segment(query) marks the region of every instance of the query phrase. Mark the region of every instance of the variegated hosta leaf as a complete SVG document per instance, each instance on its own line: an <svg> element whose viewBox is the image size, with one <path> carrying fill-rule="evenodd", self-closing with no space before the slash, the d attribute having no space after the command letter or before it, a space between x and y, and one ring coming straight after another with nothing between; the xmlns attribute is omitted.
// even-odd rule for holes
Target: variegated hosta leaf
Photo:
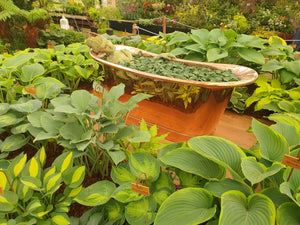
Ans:
<svg viewBox="0 0 300 225"><path fill-rule="evenodd" d="M108 202L116 188L115 184L109 181L104 180L95 183L84 189L80 192L74 200L83 205L90 206L95 206L102 205Z"/></svg>
<svg viewBox="0 0 300 225"><path fill-rule="evenodd" d="M252 189L248 186L240 182L227 178L226 179L219 181L215 181L207 182L204 188L210 192L210 193L219 198L221 198L222 194L226 192L231 190L235 190L240 191L247 196L248 196L254 193L253 192Z"/></svg>
<svg viewBox="0 0 300 225"><path fill-rule="evenodd" d="M154 225L176 224L177 225L195 225L200 224L207 221L215 215L216 211L216 207L213 203L213 197L207 190L200 188L185 188L175 192L166 199L162 204L158 211L156 216Z"/></svg>
<svg viewBox="0 0 300 225"><path fill-rule="evenodd" d="M274 175L275 174L280 171L283 167L283 165L277 162L274 162L271 167L267 167L261 163L257 162L255 158L253 157L242 158L242 169L245 176L251 183L253 185L262 181L270 176Z"/></svg>
<svg viewBox="0 0 300 225"><path fill-rule="evenodd" d="M4 114L9 110L10 106L10 104L6 103L0 103L0 115Z"/></svg>
<svg viewBox="0 0 300 225"><path fill-rule="evenodd" d="M1 143L0 147L1 151L8 152L17 150L21 148L29 142L30 137L25 137L25 135L21 134L16 134L14 135L9 136Z"/></svg>
<svg viewBox="0 0 300 225"><path fill-rule="evenodd" d="M252 125L253 131L260 145L261 155L262 153L263 158L267 159L271 161L275 161L282 162L282 160L285 154L289 154L289 146L287 142L284 137L280 134L274 131L269 127L268 126L261 123L254 119L253 118Z"/></svg>
<svg viewBox="0 0 300 225"><path fill-rule="evenodd" d="M3 211L4 213L9 212L14 210L18 201L18 195L15 193L11 191L8 191L4 190L4 194L2 195L0 195L0 210L1 214Z"/></svg>
<svg viewBox="0 0 300 225"><path fill-rule="evenodd" d="M45 149L43 146L36 154L35 156L37 160L39 160L40 163L43 167L46 161L46 154Z"/></svg>
<svg viewBox="0 0 300 225"><path fill-rule="evenodd" d="M71 188L76 188L81 185L82 181L84 180L85 174L85 166L77 166L70 169L63 175L63 179L70 189Z"/></svg>
<svg viewBox="0 0 300 225"><path fill-rule="evenodd" d="M24 120L26 118L22 115L17 113L10 112L7 112L7 113L0 115L0 128L5 127L16 124Z"/></svg>
<svg viewBox="0 0 300 225"><path fill-rule="evenodd" d="M70 152L66 152L57 157L55 160L52 164L52 166L55 166L59 172L63 173L73 166L73 154L70 150Z"/></svg>
<svg viewBox="0 0 300 225"><path fill-rule="evenodd" d="M145 176L141 173L146 173L147 179L147 180L151 182L156 180L159 177L160 173L160 166L156 158L149 154L145 153L132 153L129 159L129 166L132 173L137 177L141 175L141 179L145 179Z"/></svg>
<svg viewBox="0 0 300 225"><path fill-rule="evenodd" d="M290 203L285 203L280 206L277 210L276 219L276 224L279 225L300 225L300 207L297 205L293 203L289 202Z"/></svg>
<svg viewBox="0 0 300 225"><path fill-rule="evenodd" d="M219 180L225 177L226 173L225 169L216 163L193 150L188 148L179 148L170 151L168 150L161 149L158 155L158 159L167 165L178 168L186 172L190 173L195 174L204 178L214 180Z"/></svg>
<svg viewBox="0 0 300 225"><path fill-rule="evenodd" d="M300 200L299 196L297 200L297 195L296 193L294 197L293 191L294 192L291 186L292 186L290 182L285 182L280 185L280 192L286 195L298 205L299 208L300 206Z"/></svg>
<svg viewBox="0 0 300 225"><path fill-rule="evenodd" d="M127 221L131 224L141 224L148 225L152 224L155 218L157 205L154 199L150 196L151 197L145 197L137 201L130 202L125 208L125 216Z"/></svg>
<svg viewBox="0 0 300 225"><path fill-rule="evenodd" d="M15 177L18 176L23 169L26 163L27 157L27 155L22 153L19 155L14 159L13 160L9 166L9 170L10 169L12 173Z"/></svg>
<svg viewBox="0 0 300 225"><path fill-rule="evenodd" d="M42 102L40 100L36 99L32 100L28 100L27 102L22 102L11 105L10 108L20 112L31 113L36 111L40 109L42 105Z"/></svg>
<svg viewBox="0 0 300 225"><path fill-rule="evenodd" d="M50 175L46 180L43 185L47 193L49 193L49 194L54 192L60 187L62 178L61 175L61 173L55 173L51 175Z"/></svg>
<svg viewBox="0 0 300 225"><path fill-rule="evenodd" d="M112 194L112 198L113 198L118 201L122 203L125 203L139 200L140 199L144 196L142 195L132 191L131 187L131 183L126 183L121 185L116 189L115 190Z"/></svg>
<svg viewBox="0 0 300 225"><path fill-rule="evenodd" d="M204 136L192 138L188 141L188 145L202 155L207 158L211 160L229 170L234 179L242 181L243 176L241 165L241 159L247 156L245 154L238 146L231 142L222 138L210 136Z"/></svg>
<svg viewBox="0 0 300 225"><path fill-rule="evenodd" d="M67 214L65 213L57 213L53 214L51 219L54 224L59 225L68 225L70 224L70 220Z"/></svg>
<svg viewBox="0 0 300 225"><path fill-rule="evenodd" d="M275 207L273 203L269 198L264 195L260 194L251 194L248 198L242 193L238 191L232 190L234 191L229 191L223 194L221 198L221 212L219 222L219 224L242 225L275 225L275 216L276 212Z"/></svg>
<svg viewBox="0 0 300 225"><path fill-rule="evenodd" d="M40 180L41 179L39 179L35 177L26 176L22 176L20 179L21 182L26 186L34 190L40 190L41 186L42 188L42 184Z"/></svg>
<svg viewBox="0 0 300 225"><path fill-rule="evenodd" d="M112 167L111 173L111 177L114 182L120 185L123 184L130 182L136 182L136 178L132 173L130 170L128 163L121 164L116 167Z"/></svg>

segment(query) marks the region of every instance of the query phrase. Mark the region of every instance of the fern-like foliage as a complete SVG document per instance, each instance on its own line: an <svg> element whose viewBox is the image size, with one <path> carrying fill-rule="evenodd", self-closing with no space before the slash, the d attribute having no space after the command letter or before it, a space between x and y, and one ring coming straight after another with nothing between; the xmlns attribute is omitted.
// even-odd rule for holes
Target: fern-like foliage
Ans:
<svg viewBox="0 0 300 225"><path fill-rule="evenodd" d="M1 0L0 3L0 10L2 10L0 13L0 21L5 21L13 17L14 16L18 16L24 18L29 24L33 24L39 21L40 20L45 20L50 18L50 17L46 10L38 8L39 9L34 9L30 11L27 11L19 8L14 4L12 0Z"/></svg>

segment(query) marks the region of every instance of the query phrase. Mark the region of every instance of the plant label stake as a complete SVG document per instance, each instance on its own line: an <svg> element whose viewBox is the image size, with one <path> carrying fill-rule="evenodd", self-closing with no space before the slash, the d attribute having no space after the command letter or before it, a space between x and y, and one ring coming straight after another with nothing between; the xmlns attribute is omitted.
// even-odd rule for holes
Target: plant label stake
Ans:
<svg viewBox="0 0 300 225"><path fill-rule="evenodd" d="M147 177L146 172L145 174L144 172L140 174L138 178L136 183L132 183L131 186L132 191L137 193L142 194L146 196L149 196L150 194L148 185L147 181ZM144 186L142 185L143 181L140 177L142 176L140 175L144 175L145 177L146 182L146 186Z"/></svg>
<svg viewBox="0 0 300 225"><path fill-rule="evenodd" d="M283 164L292 168L292 169L287 180L288 182L294 170L295 169L296 169L300 170L300 149L297 155L297 157L295 157L288 155L284 155L284 157L282 161L282 165Z"/></svg>
<svg viewBox="0 0 300 225"><path fill-rule="evenodd" d="M93 84L93 95L99 98L103 99L103 88L99 83L95 82Z"/></svg>
<svg viewBox="0 0 300 225"><path fill-rule="evenodd" d="M36 89L28 87L26 87L26 91L29 95L30 94L36 95Z"/></svg>

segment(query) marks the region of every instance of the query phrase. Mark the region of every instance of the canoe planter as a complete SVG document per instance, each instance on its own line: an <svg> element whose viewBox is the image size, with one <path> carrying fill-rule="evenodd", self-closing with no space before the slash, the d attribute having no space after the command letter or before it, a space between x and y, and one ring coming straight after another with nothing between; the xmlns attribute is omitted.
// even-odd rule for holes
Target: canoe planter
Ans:
<svg viewBox="0 0 300 225"><path fill-rule="evenodd" d="M90 53L92 58L104 65L106 80L105 85L109 88L113 85L123 83L126 85L126 94L121 97L121 101L126 101L135 93L142 92L154 95L151 99L140 102L138 107L131 111L126 124L133 123L138 125L142 118L150 125L157 125L159 134L169 133L167 139L176 142L185 141L195 136L206 135L213 134L220 118L225 110L234 88L248 85L254 82L258 77L257 72L252 69L238 65L209 63L192 61L172 58L172 60L191 66L207 67L213 70L231 70L239 80L228 82L206 82L178 79L140 71L107 61L103 54L96 54L91 48ZM157 57L157 54L152 53L128 46L116 45L116 50L120 51L126 49L130 51L132 55L141 54L144 56L150 56Z"/></svg>

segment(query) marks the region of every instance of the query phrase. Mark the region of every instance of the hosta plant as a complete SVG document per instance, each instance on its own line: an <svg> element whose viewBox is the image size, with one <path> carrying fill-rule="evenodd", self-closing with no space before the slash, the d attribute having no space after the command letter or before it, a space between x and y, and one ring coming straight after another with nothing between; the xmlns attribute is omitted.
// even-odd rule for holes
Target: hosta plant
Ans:
<svg viewBox="0 0 300 225"><path fill-rule="evenodd" d="M184 189L170 195L162 204L158 211L154 224L158 225L165 224L173 218L179 224L198 224L209 220L208 224L276 224L299 224L299 221L295 223L295 215L300 212L299 191L300 186L299 179L300 172L296 169L292 172L290 167L287 167L281 163L285 154L296 157L299 151L300 119L299 114L273 114L269 118L277 123L269 127L253 119L252 128L258 141L258 145L249 150L245 150L225 139L207 136L191 138L186 144L179 143L168 146L160 150L158 157L169 169L175 171ZM227 178L226 171L232 179ZM189 221L185 218L194 218ZM257 186L261 186L258 192ZM194 216L188 217L194 212Z"/></svg>
<svg viewBox="0 0 300 225"><path fill-rule="evenodd" d="M56 225L70 224L70 220L67 214L74 199L80 192L82 188L81 185L85 175L85 166L73 166L73 152L67 152L57 157L50 167L44 169L46 158L45 148L41 148L31 159L27 159L27 155L22 153L15 158L4 168L2 167L0 171L0 184L3 191L0 196L0 223L3 224L58 224Z"/></svg>

